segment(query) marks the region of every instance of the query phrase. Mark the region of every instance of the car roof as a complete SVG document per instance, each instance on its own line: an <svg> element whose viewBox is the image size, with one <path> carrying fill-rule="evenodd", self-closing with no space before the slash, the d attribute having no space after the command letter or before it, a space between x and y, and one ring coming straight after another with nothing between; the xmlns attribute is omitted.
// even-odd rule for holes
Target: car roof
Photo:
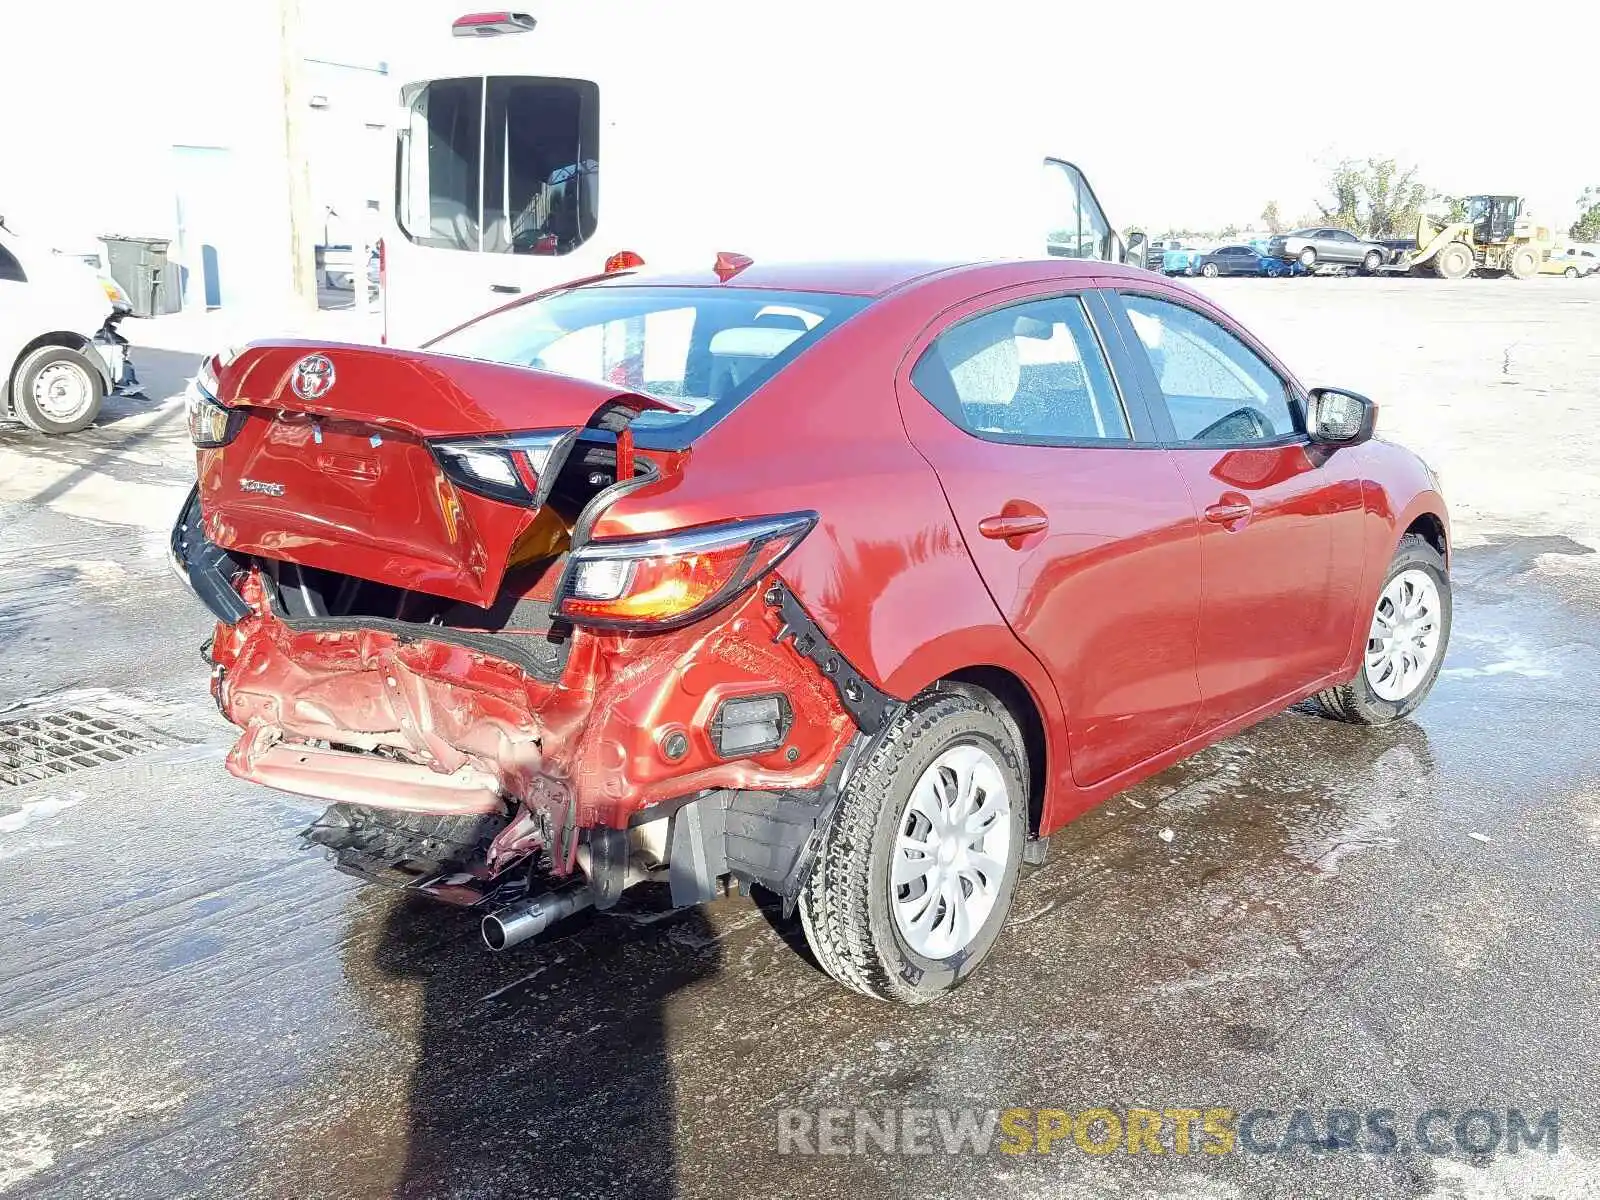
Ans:
<svg viewBox="0 0 1600 1200"><path fill-rule="evenodd" d="M992 275L1000 286L1021 267L1049 268L1049 274L1064 278L1103 276L1136 276L1145 272L1103 261L1054 258L1032 262L1021 260L951 261L929 260L860 260L773 262L755 261L723 281L713 270L623 272L594 283L598 286L683 286L827 293L879 297L934 276L975 276L975 285Z"/></svg>

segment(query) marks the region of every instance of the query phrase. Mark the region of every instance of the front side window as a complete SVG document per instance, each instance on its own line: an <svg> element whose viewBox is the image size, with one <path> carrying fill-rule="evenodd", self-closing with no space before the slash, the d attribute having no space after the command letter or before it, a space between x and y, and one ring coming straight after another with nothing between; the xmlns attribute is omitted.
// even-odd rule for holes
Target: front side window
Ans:
<svg viewBox="0 0 1600 1200"><path fill-rule="evenodd" d="M1278 440L1299 433L1289 389L1277 372L1222 325L1187 307L1145 296L1125 295L1123 301L1128 317L1147 356L1178 440L1238 445Z"/></svg>
<svg viewBox="0 0 1600 1200"><path fill-rule="evenodd" d="M1053 257L1106 260L1112 258L1110 226L1081 173L1070 164L1047 158L1044 163L1044 194L1047 254Z"/></svg>
<svg viewBox="0 0 1600 1200"><path fill-rule="evenodd" d="M652 428L673 430L660 444L679 445L699 433L867 302L865 297L728 288L606 286L575 288L493 313L428 344L430 351L550 371L682 403L689 413L645 412L632 425L644 441Z"/></svg>
<svg viewBox="0 0 1600 1200"><path fill-rule="evenodd" d="M514 77L436 79L408 93L409 130L401 145L395 212L402 231L414 243L442 248L497 253L561 255L576 249L595 233L598 203L598 88L587 81Z"/></svg>
<svg viewBox="0 0 1600 1200"><path fill-rule="evenodd" d="M1026 302L968 318L943 332L921 355L910 377L917 390L959 428L986 440L1031 443L1063 441L1128 441L1130 433L1107 366L1080 299L1070 296Z"/></svg>

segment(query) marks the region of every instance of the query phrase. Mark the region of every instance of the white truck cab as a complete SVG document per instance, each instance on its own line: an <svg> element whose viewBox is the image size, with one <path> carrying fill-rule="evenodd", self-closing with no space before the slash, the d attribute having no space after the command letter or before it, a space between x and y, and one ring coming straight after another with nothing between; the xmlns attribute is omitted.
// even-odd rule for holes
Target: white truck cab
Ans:
<svg viewBox="0 0 1600 1200"><path fill-rule="evenodd" d="M720 250L764 258L916 257L930 259L1058 256L1143 260L1122 244L1078 168L1053 152L1076 134L1072 121L1051 135L1063 77L1033 51L1049 41L1037 12L989 11L977 30L890 19L866 4L847 22L823 19L830 6L792 10L714 0L687 6L594 1L581 5L548 3L529 12L469 13L439 27L415 62L395 64L401 80L396 176L381 248L387 342L413 346L520 295L612 269L710 263Z"/></svg>

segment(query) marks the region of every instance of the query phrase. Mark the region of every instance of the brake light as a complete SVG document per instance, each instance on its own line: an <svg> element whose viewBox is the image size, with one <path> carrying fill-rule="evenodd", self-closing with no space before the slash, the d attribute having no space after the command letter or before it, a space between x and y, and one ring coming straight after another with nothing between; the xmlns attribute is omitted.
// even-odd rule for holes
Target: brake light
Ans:
<svg viewBox="0 0 1600 1200"><path fill-rule="evenodd" d="M536 25L535 17L523 12L501 11L467 14L456 19L452 24L452 35L456 37L487 37L531 31Z"/></svg>
<svg viewBox="0 0 1600 1200"><path fill-rule="evenodd" d="M235 438L245 423L246 415L243 411L222 405L216 398L218 387L214 357L202 362L195 378L190 381L184 392L187 425L192 442L197 448L212 449L224 446Z"/></svg>
<svg viewBox="0 0 1600 1200"><path fill-rule="evenodd" d="M690 623L730 603L771 571L804 537L817 522L817 513L805 512L718 524L663 536L592 542L573 552L557 592L557 615L577 625L625 630L661 630Z"/></svg>
<svg viewBox="0 0 1600 1200"><path fill-rule="evenodd" d="M508 503L531 507L541 503L541 479L553 455L564 440L576 436L576 430L542 431L430 441L429 446L440 468L453 483L471 492Z"/></svg>
<svg viewBox="0 0 1600 1200"><path fill-rule="evenodd" d="M636 252L629 250L623 250L612 254L606 260L604 266L604 272L608 274L638 269L645 265L645 260Z"/></svg>

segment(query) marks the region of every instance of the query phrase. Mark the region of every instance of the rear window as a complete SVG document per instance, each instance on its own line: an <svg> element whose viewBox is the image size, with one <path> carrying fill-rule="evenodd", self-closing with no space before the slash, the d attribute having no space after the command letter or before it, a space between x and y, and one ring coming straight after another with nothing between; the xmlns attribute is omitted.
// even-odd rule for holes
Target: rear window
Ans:
<svg viewBox="0 0 1600 1200"><path fill-rule="evenodd" d="M514 76L438 79L408 91L409 128L400 145L396 201L396 218L403 233L416 244L449 249L503 253L565 255L592 237L597 223L599 99L597 86L588 81Z"/></svg>
<svg viewBox="0 0 1600 1200"><path fill-rule="evenodd" d="M609 286L572 289L490 314L427 345L430 351L546 370L680 402L690 408L689 414L645 412L631 426L642 444L660 447L684 446L830 330L868 303L864 296L722 288Z"/></svg>

